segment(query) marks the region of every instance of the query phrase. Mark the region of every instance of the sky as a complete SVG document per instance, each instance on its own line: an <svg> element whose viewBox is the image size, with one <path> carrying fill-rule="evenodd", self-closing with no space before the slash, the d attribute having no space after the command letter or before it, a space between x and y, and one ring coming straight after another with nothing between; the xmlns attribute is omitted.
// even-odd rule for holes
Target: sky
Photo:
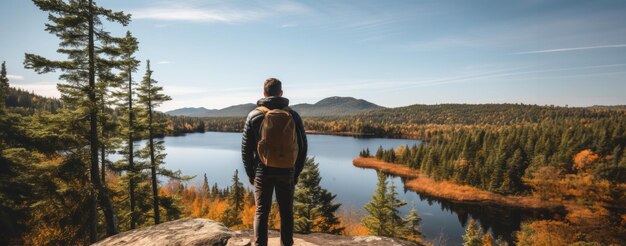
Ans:
<svg viewBox="0 0 626 246"><path fill-rule="evenodd" d="M183 107L223 108L231 105L254 102L262 96L262 84L267 77L276 77L282 81L284 94L293 103L312 103L330 96L350 96L367 100L386 107L395 107L416 104L465 103L516 103L569 106L626 105L626 1L529 0L525 1L300 1L238 1L182 0L174 1L152 0L97 0L97 5L132 14L132 21L127 27L105 21L105 29L120 37L129 29L140 42L137 58L142 60L141 68L133 77L139 81L144 74L145 60L151 60L153 76L173 99L161 106L160 110L170 110ZM55 53L59 40L44 30L48 15L28 0L1 0L0 5L0 61L6 61L11 85L47 96L60 97L56 87L59 73L39 74L23 68L24 53L32 53L55 59L65 58Z"/></svg>

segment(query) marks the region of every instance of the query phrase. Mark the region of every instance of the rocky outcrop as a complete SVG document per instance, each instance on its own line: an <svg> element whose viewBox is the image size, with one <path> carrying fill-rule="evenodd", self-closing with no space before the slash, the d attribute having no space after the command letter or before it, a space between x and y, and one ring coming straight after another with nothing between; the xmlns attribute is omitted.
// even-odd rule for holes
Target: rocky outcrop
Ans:
<svg viewBox="0 0 626 246"><path fill-rule="evenodd" d="M211 220L202 219L185 218L156 225L128 231L109 237L92 245L103 246L119 246L123 245L134 246L180 245L199 246L209 245L211 246L226 245L227 241L235 234L231 230L221 224Z"/></svg>
<svg viewBox="0 0 626 246"><path fill-rule="evenodd" d="M347 236L318 233L313 233L309 234L294 234L294 246L312 246L353 245L369 245L392 246L402 246L417 245L417 244L399 239L376 236ZM242 246L251 245L251 240L253 239L252 230L246 230L242 231L234 231L234 235L228 242L227 246ZM268 236L269 237L268 244L270 246L280 246L280 234L278 231L270 230Z"/></svg>
<svg viewBox="0 0 626 246"><path fill-rule="evenodd" d="M251 245L253 234L252 230L234 231L227 228L220 223L206 219L199 219L185 218L156 225L124 232L108 238L94 244L98 246L107 246L130 245L130 246L185 245L197 246L202 245L219 245L240 246ZM372 245L391 246L416 245L414 243L398 239L375 236L346 236L317 233L310 234L294 234L294 246L337 245ZM278 231L271 230L268 235L269 239L268 241L269 245L280 245L280 235Z"/></svg>

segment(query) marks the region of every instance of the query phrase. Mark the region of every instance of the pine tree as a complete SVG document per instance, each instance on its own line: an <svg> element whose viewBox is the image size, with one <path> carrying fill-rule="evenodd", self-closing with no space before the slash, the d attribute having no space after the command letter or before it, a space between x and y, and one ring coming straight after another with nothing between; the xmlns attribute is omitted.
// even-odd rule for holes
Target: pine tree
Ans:
<svg viewBox="0 0 626 246"><path fill-rule="evenodd" d="M208 198L210 195L211 190L210 189L208 182L208 179L206 173L204 173L204 177L203 181L202 190L201 188L202 195Z"/></svg>
<svg viewBox="0 0 626 246"><path fill-rule="evenodd" d="M6 64L7 63L3 61L1 66L0 75L0 107L4 108L6 100L8 97L9 84L9 80L7 76Z"/></svg>
<svg viewBox="0 0 626 246"><path fill-rule="evenodd" d="M126 171L126 177L128 180L128 191L130 210L130 229L135 229L138 221L138 213L136 209L136 191L138 180L142 168L135 163L135 158L138 154L134 149L134 140L139 136L135 135L140 131L137 124L137 108L134 107L136 90L134 87L138 84L133 80L132 75L138 68L139 62L134 56L138 49L138 42L130 32L126 32L126 37L115 40L119 43L121 54L121 68L120 79L124 80L119 91L115 93L119 101L118 107L123 116L121 117L122 125L122 134L126 137L123 150L119 153L123 155L123 160L118 161L118 168L122 170Z"/></svg>
<svg viewBox="0 0 626 246"><path fill-rule="evenodd" d="M463 237L464 242L463 245L466 246L481 246L482 244L482 232L475 220L471 219L466 229L465 233Z"/></svg>
<svg viewBox="0 0 626 246"><path fill-rule="evenodd" d="M423 235L420 230L421 217L420 217L415 208L412 208L407 216L404 218L404 222L407 226L407 234L408 238L415 240L422 239Z"/></svg>
<svg viewBox="0 0 626 246"><path fill-rule="evenodd" d="M102 33L102 23L99 17L104 17L109 21L127 25L131 17L121 12L115 12L95 5L92 0L82 1L32 0L40 10L50 12L49 19L51 23L46 25L46 30L61 39L57 52L66 55L69 60L54 61L34 54L25 54L24 66L28 69L33 69L39 73L46 73L60 70L64 72L59 79L64 80L69 84L60 84L59 89L65 104L68 108L65 112L66 119L73 120L77 123L84 123L87 118L88 127L82 129L77 125L67 124L74 129L81 129L77 134L89 139L85 145L89 145L90 177L93 188L92 200L90 213L90 242L97 242L97 224L96 201L99 201L105 215L107 235L119 233L114 210L108 192L103 186L100 179L98 169L98 114L95 82L96 76L96 43Z"/></svg>
<svg viewBox="0 0 626 246"><path fill-rule="evenodd" d="M147 130L148 134L147 149L143 151L148 153L150 163L152 192L154 212L154 218L155 224L160 223L158 185L157 174L172 173L160 167L163 162L165 155L161 153L165 148L162 141L155 141L156 135L165 135L167 121L155 117L155 108L159 106L166 101L171 100L171 98L163 93L163 88L156 85L157 81L152 78L152 71L150 67L150 62L148 59L146 67L146 72L139 88L138 101L143 107L144 115L142 118L146 120L143 124ZM208 194L208 182L205 175L206 189L204 189L205 195ZM173 178L181 178L179 177L169 176Z"/></svg>
<svg viewBox="0 0 626 246"><path fill-rule="evenodd" d="M119 55L121 51L114 41L114 38L108 37L108 33L103 33L103 47L97 53L104 57L99 57L96 61L96 71L97 75L96 88L96 95L98 103L98 107L99 113L98 118L100 130L100 152L101 178L106 188L106 174L107 166L111 166L111 162L107 158L108 153L114 153L114 150L119 147L119 139L116 133L118 125L113 119L113 110L108 106L114 102L109 88L118 88L123 81L111 71L120 67Z"/></svg>
<svg viewBox="0 0 626 246"><path fill-rule="evenodd" d="M400 215L399 208L407 204L406 201L397 198L398 194L396 188L395 183L391 180L388 191L387 200L386 199L387 205L387 209L389 213L390 226L392 231L396 233L403 231L405 227L403 218Z"/></svg>
<svg viewBox="0 0 626 246"><path fill-rule="evenodd" d="M241 212L243 211L244 199L244 190L243 183L239 180L238 171L236 168L233 176L231 185L227 192L228 202L229 206L224 213L221 220L226 226L230 226L237 225L242 223L241 218Z"/></svg>
<svg viewBox="0 0 626 246"><path fill-rule="evenodd" d="M390 227L389 207L387 201L388 197L387 190L387 175L377 170L378 181L376 190L373 196L371 201L364 205L364 209L370 214L362 219L362 224L368 228L369 233L373 235L386 236L392 236L393 232L393 228Z"/></svg>
<svg viewBox="0 0 626 246"><path fill-rule="evenodd" d="M340 221L334 214L342 204L334 204L333 201L336 196L320 186L321 177L320 176L318 165L313 158L306 158L303 169L299 177L299 181L296 187L294 198L294 226L296 231L300 233L322 232L325 233L338 234L342 232L344 228L339 227Z"/></svg>

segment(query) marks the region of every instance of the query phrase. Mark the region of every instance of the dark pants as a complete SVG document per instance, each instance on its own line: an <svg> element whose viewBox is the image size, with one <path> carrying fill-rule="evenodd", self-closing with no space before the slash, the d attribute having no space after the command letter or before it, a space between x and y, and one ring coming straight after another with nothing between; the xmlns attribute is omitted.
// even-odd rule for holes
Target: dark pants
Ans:
<svg viewBox="0 0 626 246"><path fill-rule="evenodd" d="M280 228L281 240L281 245L289 246L293 245L293 234L294 226L293 209L294 185L294 180L292 175L264 175L255 177L254 182L254 189L256 208L254 227L254 245L259 245L263 246L267 245L268 239L268 222L272 201L272 195L274 188L276 191L276 198L278 203L281 222Z"/></svg>

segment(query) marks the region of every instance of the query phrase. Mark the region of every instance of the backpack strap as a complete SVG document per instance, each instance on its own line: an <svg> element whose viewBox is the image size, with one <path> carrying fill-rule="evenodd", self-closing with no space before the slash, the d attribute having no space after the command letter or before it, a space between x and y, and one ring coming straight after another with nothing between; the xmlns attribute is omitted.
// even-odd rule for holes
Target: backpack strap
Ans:
<svg viewBox="0 0 626 246"><path fill-rule="evenodd" d="M263 114L267 114L270 110L270 109L264 106L260 106L255 109L258 110L262 112Z"/></svg>

